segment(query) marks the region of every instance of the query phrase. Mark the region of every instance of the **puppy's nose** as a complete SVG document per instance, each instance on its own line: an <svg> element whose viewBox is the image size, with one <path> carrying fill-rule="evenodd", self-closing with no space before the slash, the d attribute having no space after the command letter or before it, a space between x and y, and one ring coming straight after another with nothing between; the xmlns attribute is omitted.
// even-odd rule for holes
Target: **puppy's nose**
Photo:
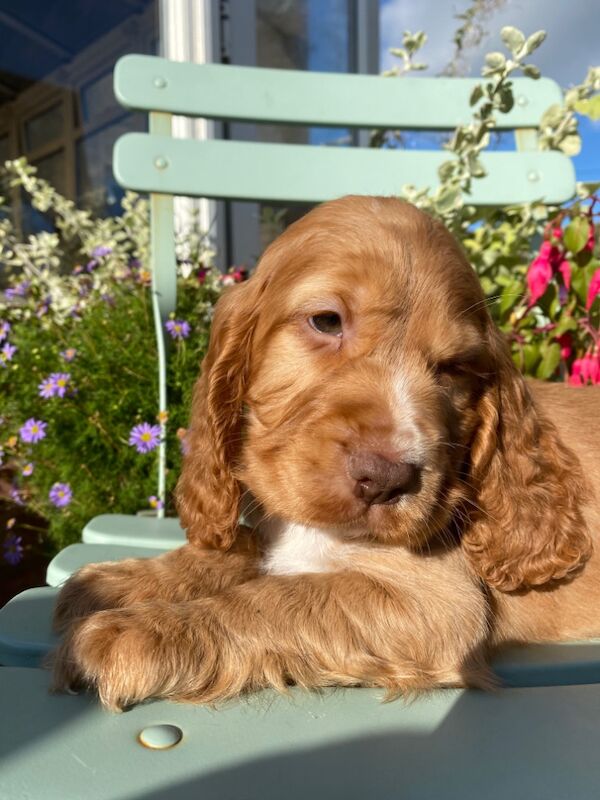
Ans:
<svg viewBox="0 0 600 800"><path fill-rule="evenodd" d="M415 465L403 461L397 462L390 461L381 455L373 452L355 452L348 456L348 467L350 476L355 482L354 495L370 504L395 504L414 482L417 472Z"/></svg>

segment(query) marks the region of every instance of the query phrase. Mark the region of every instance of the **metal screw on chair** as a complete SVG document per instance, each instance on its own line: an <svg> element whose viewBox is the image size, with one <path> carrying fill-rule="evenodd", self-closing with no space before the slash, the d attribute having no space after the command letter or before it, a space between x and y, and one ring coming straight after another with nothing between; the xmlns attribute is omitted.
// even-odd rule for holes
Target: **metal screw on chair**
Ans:
<svg viewBox="0 0 600 800"><path fill-rule="evenodd" d="M531 182L536 182L540 180L540 175L538 171L532 170L527 175L527 179Z"/></svg>
<svg viewBox="0 0 600 800"><path fill-rule="evenodd" d="M158 724L143 729L138 735L138 742L149 749L159 750L163 750L172 748L179 744L183 737L183 731L177 726L170 724Z"/></svg>
<svg viewBox="0 0 600 800"><path fill-rule="evenodd" d="M168 163L167 159L161 156L160 156L155 159L154 164L154 165L157 169L162 170L166 169L168 167Z"/></svg>
<svg viewBox="0 0 600 800"><path fill-rule="evenodd" d="M166 88L167 84L167 83L166 79L160 76L156 76L153 81L155 88L161 89Z"/></svg>

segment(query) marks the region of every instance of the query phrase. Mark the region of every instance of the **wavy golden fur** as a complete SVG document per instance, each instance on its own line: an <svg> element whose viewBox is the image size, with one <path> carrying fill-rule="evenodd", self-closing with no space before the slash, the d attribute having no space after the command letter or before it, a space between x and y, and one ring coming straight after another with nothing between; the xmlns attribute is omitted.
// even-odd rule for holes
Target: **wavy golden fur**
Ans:
<svg viewBox="0 0 600 800"><path fill-rule="evenodd" d="M598 390L526 383L514 367L506 345L490 318L477 279L462 251L442 225L406 203L391 198L347 197L318 207L288 229L266 252L249 282L231 288L218 303L208 351L194 397L184 465L177 491L179 514L190 543L156 558L87 566L62 588L54 621L65 637L55 656L55 687L92 686L106 705L115 709L151 697L210 702L264 687L346 685L381 686L392 694L439 685L488 686L487 650L506 641L538 641L600 635L600 575L590 533L599 531L597 432L585 424L600 410Z"/></svg>

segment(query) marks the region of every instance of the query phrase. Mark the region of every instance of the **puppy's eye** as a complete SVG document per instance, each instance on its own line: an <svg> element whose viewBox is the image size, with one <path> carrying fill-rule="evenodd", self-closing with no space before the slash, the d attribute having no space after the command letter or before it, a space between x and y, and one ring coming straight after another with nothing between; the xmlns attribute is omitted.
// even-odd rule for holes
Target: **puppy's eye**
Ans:
<svg viewBox="0 0 600 800"><path fill-rule="evenodd" d="M437 363L433 370L439 375L447 375L454 376L464 371L465 364L456 360L450 360Z"/></svg>
<svg viewBox="0 0 600 800"><path fill-rule="evenodd" d="M342 336L342 320L339 314L335 312L323 312L309 317L309 323L313 329L320 333L338 337Z"/></svg>

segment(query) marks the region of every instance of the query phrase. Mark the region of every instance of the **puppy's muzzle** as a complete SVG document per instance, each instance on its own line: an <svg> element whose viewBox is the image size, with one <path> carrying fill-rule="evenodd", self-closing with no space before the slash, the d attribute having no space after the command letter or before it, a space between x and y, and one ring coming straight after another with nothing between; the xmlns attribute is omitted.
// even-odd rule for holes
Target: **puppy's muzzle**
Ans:
<svg viewBox="0 0 600 800"><path fill-rule="evenodd" d="M411 490L415 485L418 474L418 469L415 465L405 461L391 461L378 453L363 451L353 453L348 456L348 471L351 478L355 483L353 492L356 497L363 500L370 505L379 504L391 505L398 502L402 496Z"/></svg>

